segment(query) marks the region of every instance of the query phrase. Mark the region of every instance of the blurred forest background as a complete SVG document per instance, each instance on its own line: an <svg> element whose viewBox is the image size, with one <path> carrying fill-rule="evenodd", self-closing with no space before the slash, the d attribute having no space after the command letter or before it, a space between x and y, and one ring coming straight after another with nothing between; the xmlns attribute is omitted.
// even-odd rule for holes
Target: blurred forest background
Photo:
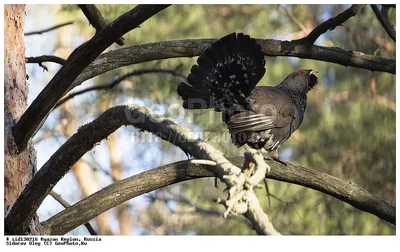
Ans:
<svg viewBox="0 0 400 252"><path fill-rule="evenodd" d="M281 156L283 160L328 173L339 178L352 181L395 206L395 75L371 71L311 60L283 57L266 57L266 73L259 85L276 85L290 73L302 68L319 70L319 84L308 96L308 109L303 124L281 148ZM173 5L145 22L141 26L125 35L125 46L169 40L196 38L218 38L233 32L243 32L254 38L292 40L304 37L317 25L345 10L351 5ZM213 202L212 198L223 197L223 183L217 189L213 178L185 182L135 198L90 221L99 234L180 234L184 235L205 234L224 234L247 235L256 233L241 216L224 219L222 215L224 208ZM165 73L152 73L129 77L111 89L88 92L75 97L54 110L34 139L39 168L82 125L91 121L109 108L119 104L136 103L153 109L158 113L169 117L168 107L182 103L176 92L177 85L183 80L182 76ZM269 198L264 185L256 191L263 208L276 228L283 234L311 234L315 235L334 234L395 234L395 226L327 195L304 187L268 179ZM187 159L186 155L177 147L140 132L128 126L118 130L84 156L53 189L72 204L117 180L172 162ZM73 24L39 35L26 36L26 56L54 55L66 59L75 48L92 37L95 31L77 5L26 5L25 32L40 30L68 21L74 21ZM341 26L324 34L316 41L317 45L338 47L395 59L395 45L380 24L369 5ZM185 111L185 117L177 123L195 132L201 132L206 140L229 156L243 155L243 149L234 147L227 136L227 130L218 113L210 111ZM117 77L135 70L150 69L166 69L187 75L196 57L161 60L127 66L113 70L85 82L74 90L110 83ZM27 64L30 85L29 102L33 100L59 69L61 65L46 62L47 72L37 64ZM39 209L40 221L46 220L64 208L49 195ZM111 21L130 9L134 5L96 5L105 17ZM84 226L74 230L68 234L89 234ZM395 8L389 11L390 20L395 24ZM108 50L120 48L115 42Z"/></svg>

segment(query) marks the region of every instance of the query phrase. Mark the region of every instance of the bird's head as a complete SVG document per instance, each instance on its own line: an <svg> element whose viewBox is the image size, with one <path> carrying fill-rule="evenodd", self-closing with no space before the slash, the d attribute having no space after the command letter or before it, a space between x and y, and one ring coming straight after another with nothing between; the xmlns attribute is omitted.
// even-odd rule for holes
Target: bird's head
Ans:
<svg viewBox="0 0 400 252"><path fill-rule="evenodd" d="M307 70L301 69L296 72L294 72L287 76L284 80L280 85L280 86L285 88L286 89L291 92L298 92L304 94L305 94L313 88L317 83L318 79L315 74L318 73L316 70Z"/></svg>

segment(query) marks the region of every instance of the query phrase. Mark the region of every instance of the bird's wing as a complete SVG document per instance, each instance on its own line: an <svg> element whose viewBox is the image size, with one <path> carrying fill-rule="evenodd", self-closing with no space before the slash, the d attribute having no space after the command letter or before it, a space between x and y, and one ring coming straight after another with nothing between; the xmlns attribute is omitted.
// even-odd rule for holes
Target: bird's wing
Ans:
<svg viewBox="0 0 400 252"><path fill-rule="evenodd" d="M231 134L248 131L261 131L276 128L281 128L289 126L295 118L296 108L289 96L285 93L270 87L256 87L252 95L253 101L252 111L241 112L233 115L227 123L229 130Z"/></svg>
<svg viewBox="0 0 400 252"><path fill-rule="evenodd" d="M280 128L285 127L290 124L293 118L289 116L277 115L272 115L258 114L254 112L250 111L246 111L233 115L230 120L227 124L229 130L231 134L248 131L261 131L270 129L275 128Z"/></svg>

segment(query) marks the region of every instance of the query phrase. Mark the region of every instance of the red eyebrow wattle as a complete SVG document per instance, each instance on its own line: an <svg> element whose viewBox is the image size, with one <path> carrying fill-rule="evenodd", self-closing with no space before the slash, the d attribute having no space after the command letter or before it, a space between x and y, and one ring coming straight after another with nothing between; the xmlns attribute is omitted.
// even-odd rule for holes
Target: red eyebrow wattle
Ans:
<svg viewBox="0 0 400 252"><path fill-rule="evenodd" d="M303 69L302 69L297 72L300 74L306 74L306 71Z"/></svg>

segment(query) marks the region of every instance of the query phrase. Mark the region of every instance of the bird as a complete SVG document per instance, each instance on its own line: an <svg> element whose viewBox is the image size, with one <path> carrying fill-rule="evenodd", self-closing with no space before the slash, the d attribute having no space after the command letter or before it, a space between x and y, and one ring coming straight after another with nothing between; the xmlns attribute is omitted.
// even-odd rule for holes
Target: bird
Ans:
<svg viewBox="0 0 400 252"><path fill-rule="evenodd" d="M261 47L254 38L242 33L231 33L212 43L197 59L197 64L192 66L186 82L181 82L177 88L178 95L182 97L184 109L207 109L211 108L222 113L222 121L226 123L233 144L238 147L245 145L270 156L266 157L287 164L279 158L279 149L299 127L303 121L307 103L307 93L317 85L318 79L316 75L317 71L310 69L301 69L288 75L282 82L275 86L256 86L262 78L266 72L264 54Z"/></svg>

